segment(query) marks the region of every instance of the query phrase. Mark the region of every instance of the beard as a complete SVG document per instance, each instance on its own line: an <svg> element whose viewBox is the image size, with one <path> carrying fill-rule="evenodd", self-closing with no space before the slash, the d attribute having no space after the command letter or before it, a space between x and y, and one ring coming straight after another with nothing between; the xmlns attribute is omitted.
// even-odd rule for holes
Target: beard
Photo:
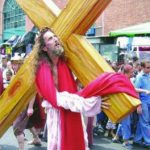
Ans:
<svg viewBox="0 0 150 150"><path fill-rule="evenodd" d="M60 48L52 51L52 55L56 57L59 57L63 55L64 51L63 47Z"/></svg>

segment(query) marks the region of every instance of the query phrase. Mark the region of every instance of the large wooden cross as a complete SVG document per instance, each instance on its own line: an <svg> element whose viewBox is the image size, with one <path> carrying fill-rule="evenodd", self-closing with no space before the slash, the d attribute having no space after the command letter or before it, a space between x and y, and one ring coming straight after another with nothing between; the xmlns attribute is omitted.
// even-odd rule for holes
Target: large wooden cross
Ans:
<svg viewBox="0 0 150 150"><path fill-rule="evenodd" d="M67 59L67 63L74 73L82 83L83 85L87 85L91 81L104 72L112 72L112 69L106 62L103 58L87 40L84 36L83 36L96 19L102 12L111 0L70 0L66 7L61 11L52 1L48 0L29 0L31 1L23 0L16 0L33 22L39 29L46 26L52 28L55 33L61 40L65 49ZM10 85L6 90L2 96L0 100L0 136L2 135L19 113L27 104L31 98L35 94L34 79L32 68L32 60L34 56L34 52L32 52L29 57L24 64L17 74L15 78ZM109 95L109 103L111 103L111 108L108 110L104 110L104 111L112 121L117 122L134 108L139 104L138 100L133 101L134 98L123 93L117 94ZM124 107L125 104L129 107Z"/></svg>

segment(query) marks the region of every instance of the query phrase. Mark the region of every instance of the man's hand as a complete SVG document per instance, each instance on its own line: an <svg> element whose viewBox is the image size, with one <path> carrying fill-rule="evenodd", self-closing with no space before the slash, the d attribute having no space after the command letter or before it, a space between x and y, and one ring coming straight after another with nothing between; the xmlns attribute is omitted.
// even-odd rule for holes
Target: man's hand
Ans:
<svg viewBox="0 0 150 150"><path fill-rule="evenodd" d="M138 114L142 114L142 108L140 104L137 108L137 112Z"/></svg>
<svg viewBox="0 0 150 150"><path fill-rule="evenodd" d="M150 91L149 90L145 90L145 94L150 94Z"/></svg>
<svg viewBox="0 0 150 150"><path fill-rule="evenodd" d="M102 109L109 109L110 105L108 102L105 101L109 99L109 97L102 97L102 101L101 106Z"/></svg>

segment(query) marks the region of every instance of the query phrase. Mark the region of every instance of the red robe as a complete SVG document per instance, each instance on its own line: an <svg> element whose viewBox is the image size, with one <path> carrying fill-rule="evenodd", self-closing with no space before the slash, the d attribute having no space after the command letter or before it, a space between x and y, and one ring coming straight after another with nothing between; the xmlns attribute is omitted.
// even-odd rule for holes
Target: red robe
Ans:
<svg viewBox="0 0 150 150"><path fill-rule="evenodd" d="M54 107L60 110L61 122L61 150L85 150L85 147L83 131L80 113L75 113L68 110L66 110L57 106L56 89L54 83L53 77L51 72L50 65L45 61L41 61L40 65L37 71L36 80L36 82L37 88L39 92L44 98L46 100ZM77 93L77 89L76 84L70 71L66 64L61 60L60 59L57 66L58 70L58 91L67 91L71 93L76 93L83 97L100 96L110 94L112 93L125 92L135 97L137 97L137 95L134 89L134 88L130 82L125 76L121 74L111 73L105 73L92 82L86 87L81 91Z"/></svg>

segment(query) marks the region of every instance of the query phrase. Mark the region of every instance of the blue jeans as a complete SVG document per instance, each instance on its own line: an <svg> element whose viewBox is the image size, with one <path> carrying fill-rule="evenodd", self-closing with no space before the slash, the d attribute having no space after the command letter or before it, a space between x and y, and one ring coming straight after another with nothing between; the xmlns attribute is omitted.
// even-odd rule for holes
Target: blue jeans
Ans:
<svg viewBox="0 0 150 150"><path fill-rule="evenodd" d="M104 121L105 116L106 115L102 112L101 111L98 115L97 113L97 123L102 121L103 119Z"/></svg>
<svg viewBox="0 0 150 150"><path fill-rule="evenodd" d="M122 127L122 136L123 140L129 140L131 136L131 115L129 115L121 121Z"/></svg>
<svg viewBox="0 0 150 150"><path fill-rule="evenodd" d="M144 103L142 103L142 114L139 115L139 121L137 125L136 136L135 134L134 142L138 143L142 143L142 137L144 140L145 145L146 145L150 146L150 104Z"/></svg>
<svg viewBox="0 0 150 150"><path fill-rule="evenodd" d="M120 137L122 136L122 125L119 123L116 133L117 136Z"/></svg>

